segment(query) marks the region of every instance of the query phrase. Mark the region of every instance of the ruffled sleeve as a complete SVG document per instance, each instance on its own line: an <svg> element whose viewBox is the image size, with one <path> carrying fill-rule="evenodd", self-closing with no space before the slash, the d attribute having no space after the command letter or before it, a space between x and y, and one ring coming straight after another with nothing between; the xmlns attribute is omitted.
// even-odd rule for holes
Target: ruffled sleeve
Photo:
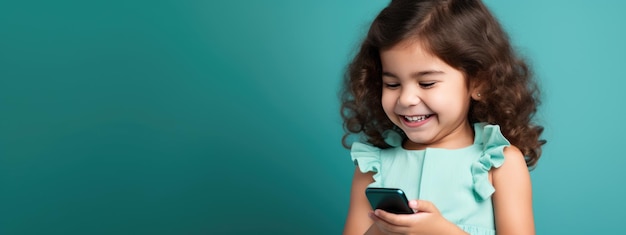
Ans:
<svg viewBox="0 0 626 235"><path fill-rule="evenodd" d="M382 163L381 156L381 149L376 147L358 142L352 143L351 152L352 160L356 166L358 166L362 173L371 172L375 173L373 177L375 182L369 185L372 187L381 187L381 176L380 171ZM388 130L383 133L384 141L388 144L393 147L399 147L402 143L402 136L394 130Z"/></svg>
<svg viewBox="0 0 626 235"><path fill-rule="evenodd" d="M510 146L509 142L502 134L498 125L488 125L484 123L477 123L475 129L477 132L477 138L481 138L483 149L478 161L472 164L472 171L475 195L479 201L489 198L495 191L494 187L489 181L488 171L492 168L499 168L504 162L504 155L503 151L506 146Z"/></svg>
<svg viewBox="0 0 626 235"><path fill-rule="evenodd" d="M375 182L381 182L380 175L381 162L380 155L380 149L376 147L357 142L352 144L351 150L351 154L352 160L356 166L358 166L362 173L371 172L375 173L373 177Z"/></svg>

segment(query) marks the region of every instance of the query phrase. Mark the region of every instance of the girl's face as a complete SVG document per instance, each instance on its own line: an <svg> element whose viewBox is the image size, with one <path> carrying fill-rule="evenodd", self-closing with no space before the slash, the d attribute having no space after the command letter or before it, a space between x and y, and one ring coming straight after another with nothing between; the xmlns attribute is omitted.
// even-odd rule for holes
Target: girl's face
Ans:
<svg viewBox="0 0 626 235"><path fill-rule="evenodd" d="M405 132L409 140L403 147L410 149L423 149L427 147L454 149L465 147L473 144L473 131L467 119L471 96L464 74L444 62L437 57L427 52L419 41L414 40L410 42L402 42L391 48L380 52L383 72L382 103L384 111L391 121Z"/></svg>

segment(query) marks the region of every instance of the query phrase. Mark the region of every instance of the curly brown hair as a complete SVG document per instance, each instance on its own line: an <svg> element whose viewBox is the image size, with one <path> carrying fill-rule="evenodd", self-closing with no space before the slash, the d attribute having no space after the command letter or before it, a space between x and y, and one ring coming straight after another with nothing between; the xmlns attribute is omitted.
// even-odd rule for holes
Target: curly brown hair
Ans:
<svg viewBox="0 0 626 235"><path fill-rule="evenodd" d="M341 93L341 115L344 121L345 134L342 139L343 146L349 149L348 137L354 134L362 134L370 144L382 148L391 147L384 141L383 132L390 129L398 129L388 118L383 110L381 102L382 90L382 67L379 52L406 40L419 39L431 53L465 74L470 84L479 88L481 96L480 101L472 100L468 116L469 123L483 122L499 125L504 136L524 154L527 166L534 167L541 155L541 146L547 142L539 138L544 128L534 123L533 118L540 103L538 87L526 62L518 56L510 44L508 36L496 19L480 0L393 0L375 18L358 52L347 68Z"/></svg>

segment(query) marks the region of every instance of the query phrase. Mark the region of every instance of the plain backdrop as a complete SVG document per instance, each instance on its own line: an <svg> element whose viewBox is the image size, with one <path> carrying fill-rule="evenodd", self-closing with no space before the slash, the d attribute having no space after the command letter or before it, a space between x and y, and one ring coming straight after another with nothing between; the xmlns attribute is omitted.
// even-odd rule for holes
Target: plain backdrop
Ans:
<svg viewBox="0 0 626 235"><path fill-rule="evenodd" d="M0 234L340 234L347 211L351 178L354 168L348 152L339 144L343 133L339 113L338 92L344 69L376 13L389 2L384 0L304 1L275 0L257 1L195 1L185 0L129 1L114 0L62 1L7 1L0 3ZM544 138L548 140L536 170L531 171L537 234L608 234L623 231L622 212L626 210L624 131L626 28L625 2L616 0L584 1L487 1L488 5L508 31L517 50L530 62L542 87L543 102L536 119L545 126Z"/></svg>

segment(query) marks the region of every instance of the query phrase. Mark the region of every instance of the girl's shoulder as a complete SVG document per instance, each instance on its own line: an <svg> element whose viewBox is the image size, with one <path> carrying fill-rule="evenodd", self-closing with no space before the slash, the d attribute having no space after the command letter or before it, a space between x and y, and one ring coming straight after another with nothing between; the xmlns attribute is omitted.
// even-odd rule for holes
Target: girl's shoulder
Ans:
<svg viewBox="0 0 626 235"><path fill-rule="evenodd" d="M508 149L511 145L509 141L505 138L500 129L500 125L493 125L481 122L481 123L474 123L475 138L474 145L480 147L480 155L477 161L472 166L472 174L474 182L474 188L476 193L482 198L488 198L496 191L490 179L490 175L493 170L501 167L504 163L506 159L505 149Z"/></svg>
<svg viewBox="0 0 626 235"><path fill-rule="evenodd" d="M354 142L351 147L351 156L352 160L357 167L361 173L374 172L373 178L375 182L380 182L381 178L381 174L379 174L382 167L382 161L383 155L389 156L390 152L401 148L402 138L397 132L390 130L383 132L385 142L393 148L383 149L364 143L358 142Z"/></svg>
<svg viewBox="0 0 626 235"><path fill-rule="evenodd" d="M382 149L375 146L370 145L366 143L354 142L351 147L351 153L352 159L356 165L362 165L362 163L377 161L379 162L381 157L381 153L388 152L401 146L403 139L401 135L396 132L392 130L388 130L383 133L384 141L393 148L387 149Z"/></svg>

